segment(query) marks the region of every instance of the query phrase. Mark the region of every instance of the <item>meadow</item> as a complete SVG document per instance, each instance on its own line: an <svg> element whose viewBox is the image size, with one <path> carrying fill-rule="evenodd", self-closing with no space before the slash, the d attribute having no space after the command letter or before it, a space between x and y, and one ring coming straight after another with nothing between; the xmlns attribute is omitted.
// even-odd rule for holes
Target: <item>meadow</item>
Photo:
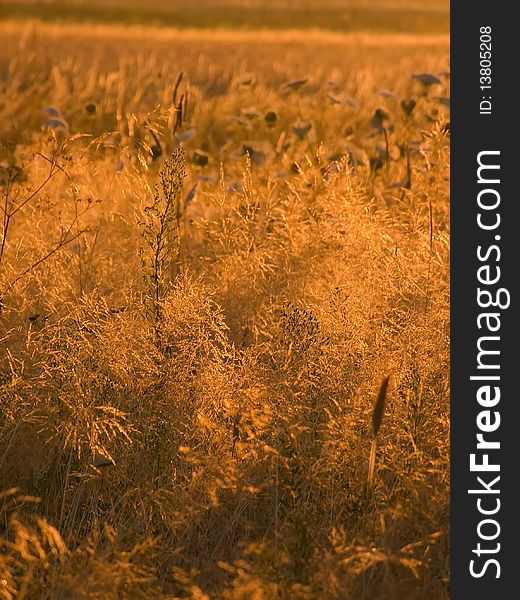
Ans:
<svg viewBox="0 0 520 600"><path fill-rule="evenodd" d="M306 29L310 27L344 32L366 30L384 32L449 33L449 3L445 0L431 0L427 3L421 0L202 0L195 3L182 0L113 0L0 0L0 18L36 19L61 23L85 21L92 23L101 22L109 23L204 28L224 27L249 30L266 29L277 30L291 28Z"/></svg>
<svg viewBox="0 0 520 600"><path fill-rule="evenodd" d="M335 600L449 599L449 38L444 30L343 32L308 21L306 27L237 28L224 19L220 27L123 25L109 21L85 24L30 21L22 14L0 23L0 209L0 598L71 599L145 598Z"/></svg>

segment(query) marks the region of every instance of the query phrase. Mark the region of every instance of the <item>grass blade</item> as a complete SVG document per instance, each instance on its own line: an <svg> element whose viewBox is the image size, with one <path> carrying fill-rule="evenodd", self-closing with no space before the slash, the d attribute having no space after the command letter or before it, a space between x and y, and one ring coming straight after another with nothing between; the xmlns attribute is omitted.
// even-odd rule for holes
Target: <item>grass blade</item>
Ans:
<svg viewBox="0 0 520 600"><path fill-rule="evenodd" d="M381 425L382 420L385 406L388 385L390 376L386 376L383 380L380 387L373 410L372 421L373 432L374 438L377 437L379 429Z"/></svg>
<svg viewBox="0 0 520 600"><path fill-rule="evenodd" d="M374 406L372 417L373 438L371 446L368 468L367 483L367 492L371 491L373 487L375 469L377 445L377 437L382 421L386 400L388 387L390 376L386 376L383 380L379 389Z"/></svg>

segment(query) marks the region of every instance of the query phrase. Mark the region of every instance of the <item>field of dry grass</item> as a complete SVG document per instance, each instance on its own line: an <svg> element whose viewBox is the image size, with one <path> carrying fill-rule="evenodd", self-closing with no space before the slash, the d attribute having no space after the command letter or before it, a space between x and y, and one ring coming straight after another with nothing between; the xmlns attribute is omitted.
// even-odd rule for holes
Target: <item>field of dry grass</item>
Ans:
<svg viewBox="0 0 520 600"><path fill-rule="evenodd" d="M0 23L0 182L2 221L0 263L0 597L41 599L142 598L337 600L447 599L449 595L449 42L445 35L371 34L286 30L257 32L133 27L12 23ZM372 423L374 401L382 380L391 376L381 422ZM377 450L371 485L366 483L375 426ZM434 73L440 82L426 86L413 74Z"/></svg>
<svg viewBox="0 0 520 600"><path fill-rule="evenodd" d="M449 33L449 2L445 0L371 0L200 0L193 2L186 0L77 0L0 0L0 18L37 18L44 21L126 23L181 27L210 28L254 29L315 28L340 31L377 31L382 32Z"/></svg>

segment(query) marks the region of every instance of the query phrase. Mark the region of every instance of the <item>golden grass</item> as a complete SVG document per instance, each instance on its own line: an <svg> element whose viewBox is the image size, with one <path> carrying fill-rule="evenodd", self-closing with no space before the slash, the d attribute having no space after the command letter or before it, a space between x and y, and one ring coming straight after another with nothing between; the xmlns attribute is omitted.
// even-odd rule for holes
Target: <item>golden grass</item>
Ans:
<svg viewBox="0 0 520 600"><path fill-rule="evenodd" d="M97 39L148 40L152 38L159 42L226 42L253 45L264 44L289 44L307 42L317 46L340 45L354 46L358 50L362 47L412 46L416 47L429 46L449 48L449 34L443 33L420 34L408 33L374 33L370 31L343 33L310 27L304 30L287 28L276 30L262 28L243 31L226 27L202 29L190 27L177 28L173 27L158 27L140 25L94 24L73 23L64 28L60 23L47 23L36 20L25 20L22 25L16 20L5 19L0 24L0 30L6 34L18 34L21 28L27 33L31 31L66 39L70 38L85 37L89 39Z"/></svg>
<svg viewBox="0 0 520 600"><path fill-rule="evenodd" d="M380 0L376 3L360 2L309 2L305 0L298 0L291 2L231 2L227 0L201 0L195 4L182 0L150 0L145 3L132 0L56 0L50 2L41 2L37 0L0 0L0 19L15 19L23 21L32 18L47 22L73 23L146 24L150 26L205 29L224 28L249 31L264 28L278 30L293 28L305 30L314 27L329 31L413 32L418 34L449 33L449 6L445 1L422 3L412 0L396 1Z"/></svg>
<svg viewBox="0 0 520 600"><path fill-rule="evenodd" d="M0 187L4 214L0 270L0 491L0 598L343 599L448 599L449 593L449 136L448 77L435 89L423 90L411 74L449 70L447 39L280 33L203 32L44 25L29 27L1 24L5 50L0 61ZM373 406L373 391L390 372L393 386L381 426L384 392ZM377 472L366 495L367 458L377 435ZM48 118L52 106L67 123L69 133ZM400 103L413 97L417 104L408 115Z"/></svg>

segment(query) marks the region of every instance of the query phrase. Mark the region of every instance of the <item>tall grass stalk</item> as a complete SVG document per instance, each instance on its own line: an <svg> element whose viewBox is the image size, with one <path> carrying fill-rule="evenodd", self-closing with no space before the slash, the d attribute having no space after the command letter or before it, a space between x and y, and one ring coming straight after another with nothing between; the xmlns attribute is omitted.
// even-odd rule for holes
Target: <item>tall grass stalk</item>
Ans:
<svg viewBox="0 0 520 600"><path fill-rule="evenodd" d="M372 416L372 433L373 437L371 445L369 460L367 482L367 491L370 492L373 490L377 448L377 438L381 425L385 407L390 376L386 376L383 380L380 386L374 405Z"/></svg>

